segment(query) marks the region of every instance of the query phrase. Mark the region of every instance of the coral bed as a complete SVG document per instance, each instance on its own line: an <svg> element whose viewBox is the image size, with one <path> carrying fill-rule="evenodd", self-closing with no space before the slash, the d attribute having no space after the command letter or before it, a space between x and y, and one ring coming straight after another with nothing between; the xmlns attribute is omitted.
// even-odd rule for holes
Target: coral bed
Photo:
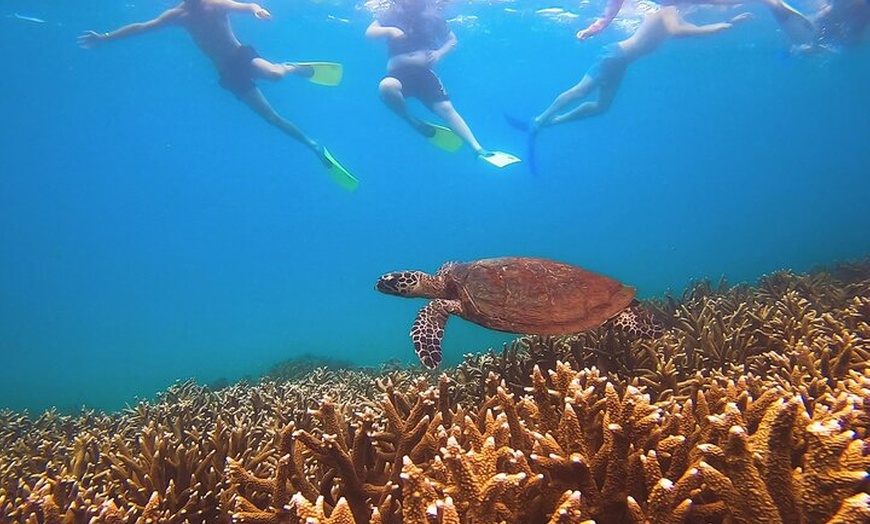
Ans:
<svg viewBox="0 0 870 524"><path fill-rule="evenodd" d="M870 272L866 263L803 275L782 272L763 278L756 287L695 284L682 297L651 304L669 324L665 336L655 341L631 341L607 327L572 337L519 339L499 352L466 356L465 361L437 378L405 369L380 373L320 369L292 382L263 381L255 386L240 384L216 391L190 383L175 385L153 402L141 402L116 415L87 411L73 417L48 411L36 419L6 410L0 414L0 523L333 523L481 524L492 523L870 523Z"/></svg>

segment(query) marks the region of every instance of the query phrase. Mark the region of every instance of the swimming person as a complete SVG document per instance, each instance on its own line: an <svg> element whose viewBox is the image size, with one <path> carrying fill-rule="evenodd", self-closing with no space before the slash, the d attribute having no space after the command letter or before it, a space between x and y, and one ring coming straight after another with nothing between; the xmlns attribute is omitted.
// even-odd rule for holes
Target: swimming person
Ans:
<svg viewBox="0 0 870 524"><path fill-rule="evenodd" d="M783 0L756 0L768 8L793 45L797 46L804 45L812 38L816 28L810 19ZM625 0L608 0L603 14L594 20L590 25L576 33L576 37L580 40L584 40L600 33L610 25L621 9ZM686 4L705 5L736 5L745 3L744 0L684 0ZM652 0L664 6L676 5L677 0Z"/></svg>
<svg viewBox="0 0 870 524"><path fill-rule="evenodd" d="M127 25L107 33L87 31L78 37L78 44L85 48L93 48L105 43L171 26L180 27L187 31L197 46L212 62L219 74L219 83L266 121L312 150L335 178L348 189L352 189L355 179L340 166L325 148L275 111L254 82L258 79L277 81L289 75L301 76L320 83L331 84L336 82L335 77L321 81L326 67L326 76L330 75L338 64L316 64L272 63L259 56L254 48L240 43L233 31L228 18L228 13L249 13L261 20L271 20L271 14L258 4L224 0L183 0L180 4L165 11L152 20Z"/></svg>
<svg viewBox="0 0 870 524"><path fill-rule="evenodd" d="M852 47L859 43L870 21L870 0L830 0L811 18L816 28L817 45L827 48Z"/></svg>
<svg viewBox="0 0 870 524"><path fill-rule="evenodd" d="M670 37L702 36L720 32L731 28L736 24L751 18L750 14L742 13L732 18L729 22L695 25L684 21L676 6L667 6L648 13L633 34L624 40L605 46L594 63L586 72L579 83L557 96L548 108L529 123L525 123L509 118L513 125L529 133L529 151L530 163L534 169L534 138L540 129L598 115L608 110L620 86L627 68L638 58L653 51ZM599 94L596 100L584 102L575 108L563 113L559 113L568 106L583 99L597 88Z"/></svg>
<svg viewBox="0 0 870 524"><path fill-rule="evenodd" d="M452 152L458 150L466 142L478 157L500 167L502 159L508 161L504 166L519 160L509 154L484 149L477 140L467 123L454 107L446 90L433 69L444 57L456 47L458 40L437 7L430 0L393 0L392 4L369 25L365 34L370 39L387 39L388 56L387 73L379 85L380 96L386 105L434 145L444 150ZM411 114L406 106L406 99L412 97L419 99L428 109L446 122L446 127L422 120Z"/></svg>

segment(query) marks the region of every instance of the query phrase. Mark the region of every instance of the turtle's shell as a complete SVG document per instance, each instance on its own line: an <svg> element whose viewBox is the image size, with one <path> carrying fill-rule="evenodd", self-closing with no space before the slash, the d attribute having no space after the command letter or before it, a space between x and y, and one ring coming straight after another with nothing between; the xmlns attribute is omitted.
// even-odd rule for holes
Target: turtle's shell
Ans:
<svg viewBox="0 0 870 524"><path fill-rule="evenodd" d="M463 318L491 329L522 334L552 335L578 333L600 326L630 305L635 295L635 289L608 277L574 266L541 258L507 257L481 260L451 266L443 274L447 284L446 296L461 301Z"/></svg>

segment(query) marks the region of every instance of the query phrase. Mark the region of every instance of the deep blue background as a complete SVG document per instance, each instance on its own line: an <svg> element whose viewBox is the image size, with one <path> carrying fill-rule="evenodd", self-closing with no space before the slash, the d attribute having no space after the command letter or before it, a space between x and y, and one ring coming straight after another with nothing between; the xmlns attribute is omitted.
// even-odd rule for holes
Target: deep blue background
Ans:
<svg viewBox="0 0 870 524"><path fill-rule="evenodd" d="M104 30L152 17L173 4L64 3L3 1L3 14L20 13L45 19L43 25L6 16L0 19L4 72L0 81L0 353L0 406L34 410L88 405L110 409L154 393L178 378L233 379L260 373L277 361L309 351L375 365L391 358L413 359L407 333L420 302L383 296L372 289L380 273L409 267L434 271L443 261L507 255L547 256L578 264L636 285L644 298L679 291L692 279L706 277L750 280L779 268L807 269L813 265L863 256L870 252L868 201L870 53L866 47L831 58L787 59L782 38L768 13L756 8L754 21L707 39L673 41L633 65L611 111L603 117L547 131L539 139L540 176L533 178L522 165L500 171L475 160L467 148L453 156L439 151L411 132L378 101L377 87L385 62L384 44L363 38L371 15L364 9L344 4L269 2L270 23L239 15L233 19L239 37L271 60L333 60L345 63L345 81L337 88L319 87L294 78L262 88L278 110L325 144L363 181L357 194L348 194L332 183L309 152L268 126L216 84L214 71L181 30L171 29L88 51L77 48L74 38L84 29ZM552 4L525 2L516 14L503 11L506 5L454 4L453 13L478 17L453 25L461 45L438 70L453 99L485 147L523 154L523 138L503 123L503 111L525 116L541 111L559 92L576 82L604 44L626 36L618 26L582 44L572 34L602 7L598 1L580 11L580 18L561 25L531 12ZM448 363L508 339L459 320L452 320L445 346ZM690 15L696 21L724 19L726 13L715 10Z"/></svg>

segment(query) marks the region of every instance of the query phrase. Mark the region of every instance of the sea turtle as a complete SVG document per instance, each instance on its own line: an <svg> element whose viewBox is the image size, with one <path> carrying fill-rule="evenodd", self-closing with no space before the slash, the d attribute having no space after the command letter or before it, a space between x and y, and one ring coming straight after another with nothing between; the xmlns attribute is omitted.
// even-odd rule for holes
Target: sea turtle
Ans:
<svg viewBox="0 0 870 524"><path fill-rule="evenodd" d="M608 277L571 265L542 258L504 257L461 263L447 262L433 276L417 270L387 273L378 280L375 288L384 293L406 297L433 298L418 314L410 332L417 355L427 368L436 368L442 360L441 342L449 315L453 314L485 327L505 332L540 335L561 335L579 333L602 325L612 319L619 327L639 336L656 336L660 328L649 315L638 309L634 289Z"/></svg>

